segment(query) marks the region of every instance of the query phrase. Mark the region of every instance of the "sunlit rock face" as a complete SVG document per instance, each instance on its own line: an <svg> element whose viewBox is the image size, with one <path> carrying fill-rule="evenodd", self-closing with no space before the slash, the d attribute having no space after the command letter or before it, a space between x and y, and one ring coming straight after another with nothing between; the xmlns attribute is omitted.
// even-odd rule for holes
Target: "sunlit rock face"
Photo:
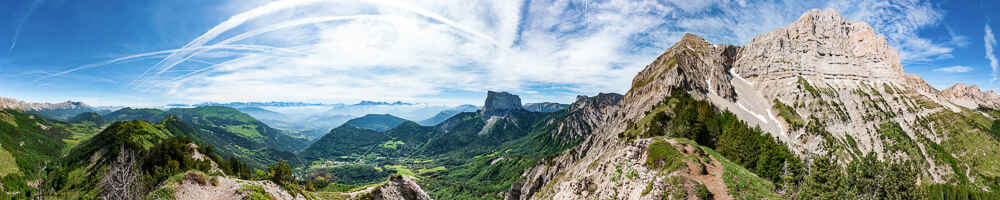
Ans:
<svg viewBox="0 0 1000 200"><path fill-rule="evenodd" d="M880 134L881 124L895 124L906 137L938 142L947 139L940 130L925 128L926 120L937 114L961 113L979 107L1000 106L1000 95L982 90L975 86L957 85L944 91L937 90L921 78L903 71L899 53L888 45L884 36L876 34L871 26L863 22L847 20L833 10L811 10L789 25L758 36L743 46L713 44L698 36L687 34L638 73L632 81L631 89L620 99L583 119L596 119L588 126L566 123L569 130L588 130L580 144L558 156L546 160L522 173L522 181L514 184L507 192L507 199L656 199L663 182L656 182L661 175L640 165L631 165L635 179L613 181L609 176L628 163L644 163L643 153L652 139L621 140L618 135L640 120L675 90L683 90L696 99L707 101L722 110L730 112L749 126L756 127L787 145L790 151L803 159L828 153L824 143L850 140L860 154L875 153L883 160L918 158L921 168L920 176L930 183L945 183L955 172L947 164L933 159L925 143L915 143L918 155L906 155L891 151L893 141ZM828 133L829 137L808 132L804 126L812 123L820 133ZM711 183L714 178L709 176L704 182Z"/></svg>
<svg viewBox="0 0 1000 200"><path fill-rule="evenodd" d="M966 85L962 83L958 83L941 91L942 95L948 98L957 105L972 109L980 107L996 108L1000 107L1000 96L993 90L984 91L975 85Z"/></svg>
<svg viewBox="0 0 1000 200"><path fill-rule="evenodd" d="M516 95L511 94L506 92L501 92L489 91L483 108L481 112L484 117L502 115L511 111L519 110L523 110L520 98Z"/></svg>
<svg viewBox="0 0 1000 200"><path fill-rule="evenodd" d="M755 37L745 47L734 71L744 78L763 81L784 79L802 75L817 76L826 79L903 83L903 79L899 54L888 45L884 36L876 34L871 26L863 22L848 20L840 16L833 10L814 10L804 13L798 20L786 27Z"/></svg>

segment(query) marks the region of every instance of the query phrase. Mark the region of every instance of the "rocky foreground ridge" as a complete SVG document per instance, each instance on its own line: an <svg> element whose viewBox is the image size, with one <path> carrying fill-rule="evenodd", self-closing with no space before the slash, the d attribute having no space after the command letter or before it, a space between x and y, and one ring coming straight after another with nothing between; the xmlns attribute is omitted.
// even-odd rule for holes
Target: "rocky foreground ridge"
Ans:
<svg viewBox="0 0 1000 200"><path fill-rule="evenodd" d="M720 110L727 110L751 127L756 127L782 143L808 166L819 158L830 157L835 164L844 166L870 154L881 162L912 161L917 169L915 180L917 185L970 183L974 188L989 191L997 170L1000 144L981 128L999 117L988 111L998 108L1000 100L995 92L984 92L973 86L957 85L943 91L936 90L916 75L906 74L901 67L899 53L888 46L884 36L876 34L872 27L863 22L847 20L832 10L810 10L790 25L756 37L744 46L712 44L697 36L688 34L642 70L632 81L632 87L623 99L597 113L591 129L575 129L587 136L581 144L524 172L520 183L513 184L506 199L665 199L671 197L671 190L700 191L692 185L705 185L715 198L726 199L749 193L731 184L722 174L743 173L739 170L717 171L720 163L730 162L710 153L696 153L697 160L688 160L685 165L702 167L702 172L680 170L667 174L648 165L651 144L664 139L652 138L622 139L620 135L642 120L675 91L684 90L696 99L707 101ZM699 151L686 141L667 139L672 146L686 155ZM775 188L774 195L788 197L796 190ZM968 140L983 140L974 146L967 144Z"/></svg>

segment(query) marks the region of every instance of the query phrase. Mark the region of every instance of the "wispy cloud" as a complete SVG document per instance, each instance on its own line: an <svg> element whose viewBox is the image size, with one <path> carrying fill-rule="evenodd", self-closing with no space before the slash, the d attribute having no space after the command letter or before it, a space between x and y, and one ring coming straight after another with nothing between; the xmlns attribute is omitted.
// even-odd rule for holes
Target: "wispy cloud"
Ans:
<svg viewBox="0 0 1000 200"><path fill-rule="evenodd" d="M986 57L990 62L990 66L992 70L992 81L996 81L998 77L998 66L998 61L994 53L994 46L997 45L997 41L991 28L987 23L984 29L985 30L984 41Z"/></svg>
<svg viewBox="0 0 1000 200"><path fill-rule="evenodd" d="M869 22L895 46L914 45L901 48L905 61L939 60L952 52L949 41L935 41L920 37L917 30L939 23L942 14L925 1L880 1L862 0L814 1L781 0L777 2L667 1L592 1L584 0L463 2L428 0L408 1L404 3L368 0L329 1L313 0L292 0L266 3L234 15L177 49L145 53L74 68L48 77L137 59L164 58L145 72L135 85L152 92L166 92L171 96L190 101L239 101L272 100L337 101L343 102L367 99L436 101L450 103L474 103L462 98L449 96L445 92L480 92L484 90L506 90L523 94L564 95L569 100L577 94L593 94L597 92L625 92L633 75L687 32L698 33L714 43L743 44L759 34L768 32L793 22L806 10L813 8L838 8L848 18ZM257 45L241 50L227 49L235 45ZM298 52L293 55L275 52Z"/></svg>
<svg viewBox="0 0 1000 200"><path fill-rule="evenodd" d="M835 8L844 13L846 17L867 22L879 33L885 35L889 45L900 51L903 63L924 63L953 57L951 54L954 49L949 43L951 41L936 41L920 36L919 31L927 27L939 25L945 14L930 2L921 0L906 0L890 1L868 0L861 1L841 0L829 2L829 7Z"/></svg>
<svg viewBox="0 0 1000 200"><path fill-rule="evenodd" d="M964 36L957 33L949 26L945 26L945 30L946 30L950 38L951 38L950 43L958 47L966 47L969 43L968 39Z"/></svg>
<svg viewBox="0 0 1000 200"><path fill-rule="evenodd" d="M951 72L955 73L968 72L973 70L973 68L968 66L959 66L946 67L942 68L937 68L932 71L939 72Z"/></svg>
<svg viewBox="0 0 1000 200"><path fill-rule="evenodd" d="M17 44L18 39L22 30L23 26L28 20L38 7L42 5L45 0L33 0L25 14L18 20L15 28L14 33L11 39L11 44L8 50L8 55L13 54L15 48Z"/></svg>

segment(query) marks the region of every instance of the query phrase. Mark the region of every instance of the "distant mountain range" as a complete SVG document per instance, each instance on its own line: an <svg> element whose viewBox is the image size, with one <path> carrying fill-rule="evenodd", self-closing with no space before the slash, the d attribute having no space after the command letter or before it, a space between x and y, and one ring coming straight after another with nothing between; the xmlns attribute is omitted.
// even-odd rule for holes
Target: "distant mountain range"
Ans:
<svg viewBox="0 0 1000 200"><path fill-rule="evenodd" d="M317 103L295 102L283 102L273 101L271 102L240 102L220 103L210 102L195 104L167 104L166 107L188 107L211 106L221 106L241 108L244 107L291 107L314 106L334 106L357 105L413 105L415 104L399 101L392 102L382 101L362 101L356 104L331 104Z"/></svg>
<svg viewBox="0 0 1000 200"><path fill-rule="evenodd" d="M26 112L38 114L50 119L65 121L72 117L84 112L107 112L107 111L94 108L82 102L69 101L58 103L30 103L10 98L0 97L0 109L16 109L26 111Z"/></svg>

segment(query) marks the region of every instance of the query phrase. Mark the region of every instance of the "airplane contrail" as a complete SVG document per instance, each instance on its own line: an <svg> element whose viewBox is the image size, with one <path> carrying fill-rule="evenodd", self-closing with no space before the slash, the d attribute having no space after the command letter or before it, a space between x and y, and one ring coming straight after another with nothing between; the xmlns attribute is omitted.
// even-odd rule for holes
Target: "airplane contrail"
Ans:
<svg viewBox="0 0 1000 200"><path fill-rule="evenodd" d="M492 45L499 46L499 43L493 38L483 33L471 28L465 26L445 17L433 12L414 6L397 1L381 0L362 0L373 4L394 7L406 10L440 22L444 24L452 27L461 31L469 33L473 35L481 38L487 41Z"/></svg>
<svg viewBox="0 0 1000 200"><path fill-rule="evenodd" d="M343 20L350 20L366 18L375 19L379 19L380 15L354 15L350 16L338 16L318 17L306 18L298 20L284 22L279 24L273 25L243 33L229 38L215 44L227 44L245 39L266 33L288 28L297 26Z"/></svg>
<svg viewBox="0 0 1000 200"><path fill-rule="evenodd" d="M77 71L87 69L134 59L141 58L163 54L169 54L188 51L194 51L206 49L223 49L234 50L253 51L276 52L283 52L304 55L303 53L295 51L274 47L258 45L211 45L209 46L204 46L182 49L177 49L167 50L137 54L104 61L80 66L71 69L45 76L36 80L37 81L51 78L63 75Z"/></svg>
<svg viewBox="0 0 1000 200"><path fill-rule="evenodd" d="M287 0L285 1L275 1L242 13L233 16L201 35L184 46L180 49L185 49L200 46L210 41L219 35L247 22L249 20L283 10L300 6L321 2L321 0ZM175 53L162 60L154 66L162 66L156 74L160 74L192 56L188 55L181 59L178 59L179 55ZM146 72L145 72L140 76L145 76ZM194 54L197 52L193 52L190 54Z"/></svg>
<svg viewBox="0 0 1000 200"><path fill-rule="evenodd" d="M305 5L323 2L322 0L289 0L273 2L236 15L221 23L187 44L182 48L189 48L203 45L219 36L221 34L258 17L277 12L283 10ZM399 8L437 21L461 31L483 39L495 46L500 46L497 41L483 33L462 25L441 15L424 9L399 2L380 0L361 0L369 3L377 5ZM184 52L188 55L179 55L182 53L175 53L162 60L141 75L146 76L153 68L158 68L157 75L164 73L178 64L185 61L200 52L194 51L192 52ZM325 19L314 18L313 21L304 20L278 26L284 28L313 23L319 23ZM336 17L327 18L324 20L344 20L353 16L341 16L345 19L340 19ZM267 29L263 32L251 33L246 34L255 35L265 32L277 30L282 28ZM232 38L226 41L233 41L245 39L246 38Z"/></svg>
<svg viewBox="0 0 1000 200"><path fill-rule="evenodd" d="M44 1L45 0L36 0L34 1L33 1L29 8L29 9L25 15L19 20L14 32L14 34L11 40L11 46L10 46L8 51L8 55L12 54L15 47L16 47L17 41L24 24L27 20Z"/></svg>

